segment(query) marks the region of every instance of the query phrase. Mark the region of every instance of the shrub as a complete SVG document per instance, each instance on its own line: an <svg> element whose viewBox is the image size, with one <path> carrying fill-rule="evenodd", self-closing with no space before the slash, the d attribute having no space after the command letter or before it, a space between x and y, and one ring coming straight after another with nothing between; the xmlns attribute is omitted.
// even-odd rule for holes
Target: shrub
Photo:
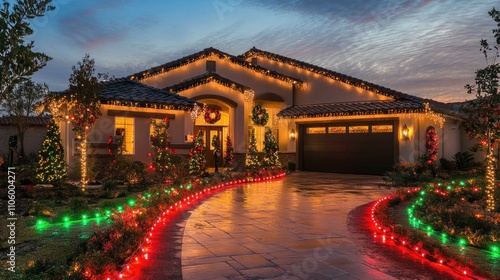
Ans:
<svg viewBox="0 0 500 280"><path fill-rule="evenodd" d="M52 201L48 200L41 200L36 202L35 202L33 206L30 210L29 213L30 215L39 216L43 216L47 217L49 216L53 216L54 212L54 205Z"/></svg>
<svg viewBox="0 0 500 280"><path fill-rule="evenodd" d="M116 189L117 187L117 182L113 180L106 180L102 185L102 190L107 191L112 191Z"/></svg>
<svg viewBox="0 0 500 280"><path fill-rule="evenodd" d="M70 200L69 205L70 210L74 213L83 213L88 211L91 210L87 203L87 201L81 198L75 198Z"/></svg>
<svg viewBox="0 0 500 280"><path fill-rule="evenodd" d="M453 157L456 163L456 167L461 170L467 171L472 169L472 168L480 166L481 164L477 162L475 162L474 157L472 153L465 151L467 152L457 152Z"/></svg>
<svg viewBox="0 0 500 280"><path fill-rule="evenodd" d="M385 184L390 187L409 187L417 185L422 182L427 182L431 181L434 177L433 170L425 168L427 164L422 165L421 163L400 162L395 164L392 171L386 173L383 179Z"/></svg>

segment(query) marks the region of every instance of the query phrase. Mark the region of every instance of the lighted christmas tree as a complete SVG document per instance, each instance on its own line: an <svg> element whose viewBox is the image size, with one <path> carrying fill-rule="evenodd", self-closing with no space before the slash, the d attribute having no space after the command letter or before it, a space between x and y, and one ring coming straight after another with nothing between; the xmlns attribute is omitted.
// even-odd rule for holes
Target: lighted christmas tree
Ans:
<svg viewBox="0 0 500 280"><path fill-rule="evenodd" d="M169 147L168 137L169 121L168 117L164 118L166 119L160 121L156 120L152 120L151 124L153 128L152 134L150 140L150 144L154 151L150 154L152 161L149 166L150 169L155 170L159 178L162 179L169 175L172 169L172 151Z"/></svg>
<svg viewBox="0 0 500 280"><path fill-rule="evenodd" d="M252 129L249 146L248 145L248 150L246 154L245 165L248 171L249 170L255 170L259 168L260 167L260 163L258 159L257 141L256 140L255 131Z"/></svg>
<svg viewBox="0 0 500 280"><path fill-rule="evenodd" d="M264 150L265 154L263 160L263 165L266 166L273 167L277 167L281 166L278 153L279 148L275 138L271 130L272 129L267 128L265 132L264 146Z"/></svg>
<svg viewBox="0 0 500 280"><path fill-rule="evenodd" d="M64 160L64 149L60 135L59 127L52 118L49 124L45 138L42 144L42 148L39 153L39 157L37 173L37 179L42 183L55 183L60 182L67 177L67 166Z"/></svg>
<svg viewBox="0 0 500 280"><path fill-rule="evenodd" d="M202 130L200 130L197 135L194 141L194 147L190 150L189 170L189 174L194 175L200 175L206 172L207 167L206 166L206 160L204 139L204 135Z"/></svg>
<svg viewBox="0 0 500 280"><path fill-rule="evenodd" d="M229 135L227 135L226 142L226 147L224 157L224 163L225 167L232 167L233 165L234 156L233 154L234 148L233 150L232 142Z"/></svg>

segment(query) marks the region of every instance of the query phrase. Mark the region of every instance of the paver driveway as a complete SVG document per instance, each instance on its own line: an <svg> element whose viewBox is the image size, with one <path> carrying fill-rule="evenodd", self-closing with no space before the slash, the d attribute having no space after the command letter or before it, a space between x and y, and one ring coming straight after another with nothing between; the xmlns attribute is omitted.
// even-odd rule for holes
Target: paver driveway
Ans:
<svg viewBox="0 0 500 280"><path fill-rule="evenodd" d="M399 258L393 255L402 254L395 249L380 245L376 248L363 226L359 224L367 206L359 207L386 195L391 191L378 185L382 178L377 176L346 175L304 172L299 172L277 181L249 184L224 191L215 195L193 210L186 223L182 240L182 279L363 279L453 279L447 272L429 270L428 266L412 259L408 256Z"/></svg>

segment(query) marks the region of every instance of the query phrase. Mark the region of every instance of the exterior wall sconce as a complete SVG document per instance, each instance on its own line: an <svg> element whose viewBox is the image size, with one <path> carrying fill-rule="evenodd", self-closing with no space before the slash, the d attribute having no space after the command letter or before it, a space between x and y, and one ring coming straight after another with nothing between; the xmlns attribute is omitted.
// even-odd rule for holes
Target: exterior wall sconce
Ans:
<svg viewBox="0 0 500 280"><path fill-rule="evenodd" d="M409 130L406 124L405 124L402 129L402 136L403 140L409 140Z"/></svg>
<svg viewBox="0 0 500 280"><path fill-rule="evenodd" d="M294 141L296 138L296 133L294 129L293 128L290 132L289 136L292 141Z"/></svg>

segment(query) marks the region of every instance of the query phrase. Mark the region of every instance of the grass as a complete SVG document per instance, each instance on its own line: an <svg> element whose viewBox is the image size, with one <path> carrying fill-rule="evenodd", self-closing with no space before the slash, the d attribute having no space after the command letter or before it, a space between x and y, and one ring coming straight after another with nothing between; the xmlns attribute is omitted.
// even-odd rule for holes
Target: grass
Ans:
<svg viewBox="0 0 500 280"><path fill-rule="evenodd" d="M17 216L15 235L16 268L25 269L33 265L36 260L44 260L55 265L67 266L67 261L77 250L79 245L93 234L96 225L102 228L108 227L111 222L102 214L100 220L90 216L99 210L103 213L105 209L116 209L116 206L129 203L131 198L135 198L135 194L127 192L127 196L108 199L104 198L96 199L97 191L91 191L87 196L72 198L66 198L60 206L55 206L54 199L46 198L41 199L31 198L32 208L36 208L37 203L44 204L39 210L41 216ZM0 258L1 262L0 268L4 270L8 267L7 254L11 244L8 244L8 227L0 227L1 254ZM90 217L84 220L80 217L86 214ZM7 215L1 215L0 219L7 220ZM116 192L125 192L126 188L121 188ZM71 203L80 199L80 204ZM43 224L36 224L43 219ZM45 217L41 213L47 214ZM65 218L70 220L65 222Z"/></svg>

